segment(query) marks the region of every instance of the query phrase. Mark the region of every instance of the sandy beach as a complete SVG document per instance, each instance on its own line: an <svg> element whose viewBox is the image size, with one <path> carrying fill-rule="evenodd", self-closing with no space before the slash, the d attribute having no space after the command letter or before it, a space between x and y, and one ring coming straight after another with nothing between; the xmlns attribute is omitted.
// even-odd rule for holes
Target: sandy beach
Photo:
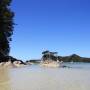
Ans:
<svg viewBox="0 0 90 90"><path fill-rule="evenodd" d="M0 67L0 90L10 90L10 78L9 80L8 70L4 67Z"/></svg>

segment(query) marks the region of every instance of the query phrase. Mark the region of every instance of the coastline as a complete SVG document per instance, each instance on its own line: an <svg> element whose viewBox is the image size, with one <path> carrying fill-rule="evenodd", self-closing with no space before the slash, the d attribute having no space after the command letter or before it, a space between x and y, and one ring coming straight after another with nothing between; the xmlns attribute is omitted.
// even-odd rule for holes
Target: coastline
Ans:
<svg viewBox="0 0 90 90"><path fill-rule="evenodd" d="M0 90L10 90L10 81L8 72L9 72L7 68L3 67L0 67Z"/></svg>
<svg viewBox="0 0 90 90"><path fill-rule="evenodd" d="M62 68L64 67L58 68L51 68L41 67L38 65L32 65L29 67L22 68L12 69L11 72L11 76L12 88L14 88L16 90L90 90L90 79L89 81L90 75L90 67L87 69L86 67L85 69L81 68L77 67L79 68L74 67L70 68ZM86 63L84 67L86 66L87 67ZM88 66L90 65L89 63ZM82 66L83 68L83 65Z"/></svg>

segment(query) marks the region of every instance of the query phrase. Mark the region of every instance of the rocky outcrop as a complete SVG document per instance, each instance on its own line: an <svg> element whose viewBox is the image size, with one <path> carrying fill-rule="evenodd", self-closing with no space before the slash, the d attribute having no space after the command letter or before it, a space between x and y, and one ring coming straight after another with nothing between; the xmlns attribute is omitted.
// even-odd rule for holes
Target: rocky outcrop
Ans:
<svg viewBox="0 0 90 90"><path fill-rule="evenodd" d="M76 54L73 54L69 56L58 56L53 54L53 52L50 52L50 51L44 51L42 54L43 54L42 59L44 62L45 60L50 60L50 59L54 61L60 60L59 61L63 61L63 62L90 62L90 58L82 57ZM54 53L55 53L55 52Z"/></svg>
<svg viewBox="0 0 90 90"><path fill-rule="evenodd" d="M9 67L21 67L27 65L21 60L19 60L10 56L4 56L6 57L1 57L0 60L0 66Z"/></svg>

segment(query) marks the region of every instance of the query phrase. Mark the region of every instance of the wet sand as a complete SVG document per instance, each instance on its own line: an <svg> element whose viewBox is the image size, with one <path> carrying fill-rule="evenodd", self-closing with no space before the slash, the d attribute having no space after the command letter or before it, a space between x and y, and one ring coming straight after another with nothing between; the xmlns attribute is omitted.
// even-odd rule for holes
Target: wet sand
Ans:
<svg viewBox="0 0 90 90"><path fill-rule="evenodd" d="M6 68L2 67L0 67L0 90L10 90L10 80L8 74L8 70Z"/></svg>

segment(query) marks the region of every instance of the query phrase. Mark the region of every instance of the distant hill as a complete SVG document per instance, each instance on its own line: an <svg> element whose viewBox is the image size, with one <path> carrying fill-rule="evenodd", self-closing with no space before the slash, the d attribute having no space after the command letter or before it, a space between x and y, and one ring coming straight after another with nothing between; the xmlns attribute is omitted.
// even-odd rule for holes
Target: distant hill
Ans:
<svg viewBox="0 0 90 90"><path fill-rule="evenodd" d="M90 58L82 57L78 55L74 54L73 54L69 56L65 56L61 57L63 56L58 56L59 61L69 62L73 62L71 61L76 62L90 62Z"/></svg>
<svg viewBox="0 0 90 90"><path fill-rule="evenodd" d="M55 57L57 56L51 56L51 59L55 61L57 60L57 57L59 61L68 62L90 62L90 58L82 57L76 54L73 54L69 56L61 56ZM27 63L40 63L41 59L38 59L34 60L29 60L25 62ZM43 54L42 58L45 58L42 60L45 60L47 56L46 55L44 56Z"/></svg>
<svg viewBox="0 0 90 90"><path fill-rule="evenodd" d="M54 53L56 52L45 51L41 54L43 54L42 58L45 62L45 60L51 60L49 59L56 61L58 58L59 61L68 62L90 62L90 58L82 57L76 54L73 54L69 56L57 56L57 52L55 55Z"/></svg>

